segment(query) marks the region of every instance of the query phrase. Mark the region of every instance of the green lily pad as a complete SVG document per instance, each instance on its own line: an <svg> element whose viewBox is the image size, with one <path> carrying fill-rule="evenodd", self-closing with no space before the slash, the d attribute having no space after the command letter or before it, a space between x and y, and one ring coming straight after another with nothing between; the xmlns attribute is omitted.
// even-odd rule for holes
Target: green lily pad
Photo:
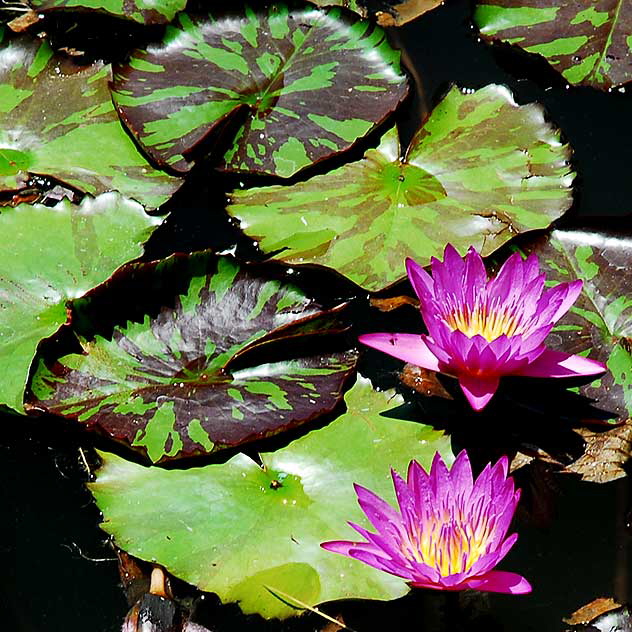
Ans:
<svg viewBox="0 0 632 632"><path fill-rule="evenodd" d="M594 86L602 89L626 83L632 79L632 5L627 1L595 0L588 2L571 2L567 0L485 0L478 4L474 17L484 37L491 39L500 39L519 46L529 52L543 55L554 68L560 72L569 83Z"/></svg>
<svg viewBox="0 0 632 632"><path fill-rule="evenodd" d="M147 216L141 205L111 192L95 198L86 198L79 207L66 200L53 207L23 204L0 213L0 230L7 245L0 253L0 361L3 367L3 378L0 382L0 403L22 411L23 394L30 367L39 342L53 334L67 319L67 307L71 302L105 280L122 264L143 254L143 244L161 220Z"/></svg>
<svg viewBox="0 0 632 632"><path fill-rule="evenodd" d="M187 0L46 0L28 0L28 4L32 9L46 13L58 10L93 11L131 20L144 24L162 24L170 22L175 16L177 12L183 10L186 6Z"/></svg>
<svg viewBox="0 0 632 632"><path fill-rule="evenodd" d="M48 43L25 38L18 38L4 42L0 51L0 190L21 189L30 174L48 175L80 190L94 195L113 190L139 201L149 208L155 208L166 201L181 185L181 180L153 168L138 150L121 125L111 100L108 84L111 74L111 67L98 63L87 66L79 66L69 59L54 54Z"/></svg>
<svg viewBox="0 0 632 632"><path fill-rule="evenodd" d="M276 452L260 454L263 467L241 453L224 464L170 471L155 467L147 468L104 453L103 464L90 488L104 517L102 528L113 536L117 545L137 557L164 565L171 573L204 590L217 593L224 602L238 601L243 611L268 617L287 617L298 612L266 590L277 589L308 605L345 598L392 599L407 593L406 582L356 561L321 549L320 542L335 539L349 539L353 532L346 524L348 520L369 526L356 501L353 482L365 485L395 505L389 467L404 471L413 457L427 468L437 450L450 459L449 440L426 425L381 415L403 402L394 392L374 392L367 381L361 380L345 395L348 411L328 426L312 432Z"/></svg>
<svg viewBox="0 0 632 632"><path fill-rule="evenodd" d="M332 267L369 290L378 290L404 275L404 260L407 255L426 266L432 256L441 256L446 243L451 243L463 254L471 244L487 255L518 233L547 226L570 206L573 175L568 165L569 147L560 142L559 133L545 121L541 108L534 104L518 106L505 87L492 85L475 92L462 92L454 87L432 113L404 153L399 147L395 129L385 134L379 147L366 152L364 159L292 186L273 186L233 192L228 212L240 221L242 229L267 252L277 252L274 258L293 263L317 263Z"/></svg>
<svg viewBox="0 0 632 632"><path fill-rule="evenodd" d="M224 159L223 168L233 171L256 172L288 177L307 166L346 149L392 112L407 93L406 80L399 67L399 54L390 47L382 30L370 23L349 17L336 8L327 11L314 8L291 11L279 4L266 13L249 12L243 17L228 17L201 22L181 13L175 26L170 26L162 43L133 53L129 63L116 68L112 96L127 127L157 163L185 173L193 166L192 151L230 115L244 110L245 119Z"/></svg>
<svg viewBox="0 0 632 632"><path fill-rule="evenodd" d="M330 314L289 283L261 276L228 258L209 259L206 272L192 277L186 294L177 298L175 307L163 308L156 318L146 316L143 322L116 328L110 339L98 336L92 341L81 339L84 355L69 354L48 368L42 361L33 377L30 407L59 415L96 427L145 454L154 462L207 453L264 437L311 420L333 409L342 398L342 388L355 367L355 352L319 352L307 354L296 347L296 338L321 337L337 327ZM275 344L276 354L261 360L261 347L283 341L282 350ZM257 350L257 360L249 365L247 355Z"/></svg>
<svg viewBox="0 0 632 632"><path fill-rule="evenodd" d="M583 355L605 363L609 371L605 375L580 388L580 393L597 400L598 407L618 414L623 420L632 417L632 273L629 266L632 255L632 245L629 238L578 230L568 231L555 230L548 238L539 239L534 250L539 256L548 281L556 282L579 279L583 281L582 293L571 309L558 323L547 341L548 347L570 353Z"/></svg>

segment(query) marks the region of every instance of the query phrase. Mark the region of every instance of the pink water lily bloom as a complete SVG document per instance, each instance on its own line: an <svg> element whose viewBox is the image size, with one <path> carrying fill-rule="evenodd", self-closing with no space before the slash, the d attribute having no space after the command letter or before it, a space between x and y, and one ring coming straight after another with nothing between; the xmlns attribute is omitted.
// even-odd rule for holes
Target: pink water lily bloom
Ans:
<svg viewBox="0 0 632 632"><path fill-rule="evenodd" d="M547 349L543 342L556 322L567 312L579 295L582 285L580 280L562 283L545 290L545 275L540 273L538 260L535 253L523 260L518 252L508 258L495 278L488 279L482 258L472 247L463 259L452 246L445 247L443 263L433 258L431 264L432 276L410 258L406 262L409 279L420 301L420 310L429 335L401 333L375 333L359 336L360 342L409 363L456 377L473 410L482 411L497 390L501 375L543 377L568 377L598 374L607 370L603 364L587 358Z"/></svg>
<svg viewBox="0 0 632 632"><path fill-rule="evenodd" d="M359 485L355 485L358 502L377 533L373 533L357 524L348 524L366 540L362 542L330 541L320 545L327 550L345 555L408 581L412 586L453 591L467 589L515 594L529 593L532 588L526 579L515 573L493 570L517 540L517 534L506 535L520 496L511 477L507 477L508 461L504 456L492 467L489 463L474 482L468 454L462 450L449 472L439 454L435 455L429 475L415 460L410 463L406 482L393 470L392 475L399 511L371 491Z"/></svg>

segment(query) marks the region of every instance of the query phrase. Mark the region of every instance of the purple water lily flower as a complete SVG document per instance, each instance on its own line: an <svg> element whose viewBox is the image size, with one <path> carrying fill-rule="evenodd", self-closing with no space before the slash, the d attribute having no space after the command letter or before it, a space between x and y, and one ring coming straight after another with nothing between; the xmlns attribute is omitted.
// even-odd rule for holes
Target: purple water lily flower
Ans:
<svg viewBox="0 0 632 632"><path fill-rule="evenodd" d="M362 542L330 541L320 545L327 550L348 556L408 581L412 586L453 591L467 589L515 594L524 594L532 591L529 582L518 574L493 569L515 543L518 534L506 536L521 493L514 489L513 479L507 477L508 461L504 456L492 467L489 463L474 482L467 452L461 451L449 472L439 454L435 455L429 475L415 460L410 463L406 482L393 470L392 475L399 511L371 491L359 485L355 485L359 504L377 532L373 533L354 523L348 524L367 540Z"/></svg>
<svg viewBox="0 0 632 632"><path fill-rule="evenodd" d="M431 263L432 277L419 265L409 258L406 262L409 279L420 300L420 310L429 333L425 335L402 333L376 333L359 336L360 342L404 361L458 378L462 390L474 410L482 410L497 390L501 376L566 377L598 374L607 370L603 364L587 358L547 349L543 343L553 326L569 309L579 295L582 285L580 280L564 283L545 290L545 275L540 273L538 259L533 253L524 261L518 252L508 258L495 278L488 279L482 258L472 247L463 259L452 246L448 245L445 250L443 263L434 258Z"/></svg>

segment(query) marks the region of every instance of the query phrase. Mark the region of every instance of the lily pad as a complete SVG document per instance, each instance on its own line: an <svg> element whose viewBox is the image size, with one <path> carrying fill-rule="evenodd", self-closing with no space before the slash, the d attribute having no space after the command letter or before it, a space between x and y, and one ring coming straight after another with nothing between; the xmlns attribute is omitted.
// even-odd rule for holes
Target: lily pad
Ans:
<svg viewBox="0 0 632 632"><path fill-rule="evenodd" d="M193 166L192 151L230 115L242 111L245 119L224 159L223 168L232 171L256 172L288 177L307 166L346 149L392 112L407 93L406 80L399 67L399 54L390 47L382 30L369 22L353 19L336 7L327 11L314 8L291 11L279 4L265 13L248 12L244 17L225 17L215 20L200 21L181 13L175 26L170 26L162 43L134 52L129 62L116 68L112 95L125 124L156 163L184 174Z"/></svg>
<svg viewBox="0 0 632 632"><path fill-rule="evenodd" d="M165 202L181 185L181 180L153 168L138 150L121 125L111 100L108 84L111 74L110 66L97 63L87 66L79 66L69 59L54 54L48 43L25 38L18 38L3 43L0 53L0 190L21 189L30 174L50 175L66 184L93 195L114 190L139 201L147 207L154 208Z"/></svg>
<svg viewBox="0 0 632 632"><path fill-rule="evenodd" d="M46 13L58 10L91 11L108 14L146 24L162 24L170 22L175 16L177 12L183 10L186 6L187 0L58 0L29 0L24 3L37 11Z"/></svg>
<svg viewBox="0 0 632 632"><path fill-rule="evenodd" d="M207 453L271 435L310 420L333 409L342 398L342 389L357 362L355 352L320 352L303 356L289 343L262 364L259 353L254 365L248 363L245 355L264 346L308 336L321 337L332 329L331 315L291 284L258 275L227 257L209 261L209 272L191 278L187 293L177 298L175 307L163 308L156 318L146 316L143 322L116 328L110 339L97 336L93 341L81 340L85 355L69 354L48 368L42 361L33 377L31 407L60 415L98 428L143 453L155 462ZM232 369L238 358L240 368Z"/></svg>
<svg viewBox="0 0 632 632"><path fill-rule="evenodd" d="M409 591L404 581L346 557L331 554L319 547L322 541L348 538L353 533L346 523L347 519L369 527L356 499L352 483L364 484L395 505L389 468L404 471L413 457L428 469L436 450L451 459L448 439L426 425L381 415L403 402L394 392L374 392L368 382L362 379L345 395L348 411L328 426L312 432L276 452L261 454L262 468L246 455L237 455L224 464L170 471L155 467L147 468L104 453L103 464L90 488L105 519L101 527L113 536L117 545L137 557L158 562L176 576L205 590L217 593L224 602L238 601L244 613L256 612L266 617L287 617L298 612L272 594L275 588L310 606L325 601L348 598L393 599Z"/></svg>
<svg viewBox="0 0 632 632"><path fill-rule="evenodd" d="M573 175L568 165L569 147L560 142L559 133L545 121L541 107L534 104L517 106L506 87L492 85L472 93L453 88L431 114L405 152L399 146L395 129L385 134L379 147L366 152L364 159L292 186L275 186L232 192L229 213L240 220L244 233L258 241L263 250L284 261L317 263L332 267L369 290L378 290L404 275L404 260L407 255L426 266L432 256L441 257L446 243L451 243L463 254L471 244L487 255L520 232L546 227L570 206Z"/></svg>
<svg viewBox="0 0 632 632"><path fill-rule="evenodd" d="M594 0L588 3L565 0L486 0L479 3L474 16L483 36L492 39L501 39L509 43L518 45L526 51L544 56L554 68L560 72L569 83L605 88L623 84L632 80L632 7L628 1Z"/></svg>
<svg viewBox="0 0 632 632"><path fill-rule="evenodd" d="M605 375L580 388L580 393L597 400L598 407L617 414L624 420L632 416L632 272L629 266L632 255L632 245L629 238L578 230L568 231L555 230L548 238L541 238L534 247L550 282L570 281L579 278L584 282L580 296L568 313L558 323L546 342L550 348L583 355L605 363L609 371Z"/></svg>
<svg viewBox="0 0 632 632"><path fill-rule="evenodd" d="M0 253L0 362L3 367L3 378L0 382L0 403L22 411L23 394L32 360L40 341L54 333L67 319L67 308L70 302L105 280L122 264L143 254L143 243L161 220L147 216L141 205L111 192L95 198L86 198L79 207L65 200L53 208L23 204L0 213L0 231L7 246Z"/></svg>

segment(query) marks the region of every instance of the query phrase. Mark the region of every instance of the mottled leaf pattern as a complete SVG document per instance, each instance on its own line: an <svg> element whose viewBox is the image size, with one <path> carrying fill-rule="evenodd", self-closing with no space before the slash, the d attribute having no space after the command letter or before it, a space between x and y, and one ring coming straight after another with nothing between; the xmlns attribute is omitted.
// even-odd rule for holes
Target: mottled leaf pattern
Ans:
<svg viewBox="0 0 632 632"><path fill-rule="evenodd" d="M273 434L313 418L332 409L342 397L342 387L356 364L354 352L323 353L294 358L292 349L285 347L283 358L232 371L234 359L263 344L309 334L323 336L333 325L327 314L292 285L255 275L229 258L220 258L213 272L192 278L187 294L178 298L175 308L164 308L156 318L146 317L143 323L130 323L124 328L116 328L111 339L98 337L92 342L81 340L85 355L67 355L49 369L41 362L32 382L34 407L98 427L149 456L153 462L209 452ZM320 329L311 320L324 318Z"/></svg>
<svg viewBox="0 0 632 632"><path fill-rule="evenodd" d="M88 66L78 66L69 59L55 55L47 43L22 38L4 43L0 51L0 190L20 189L29 173L50 175L79 190L94 194L116 190L143 203L147 207L156 207L165 202L180 185L182 181L151 167L122 127L112 104L108 86L111 67L98 63Z"/></svg>
<svg viewBox="0 0 632 632"><path fill-rule="evenodd" d="M475 13L475 20L485 37L503 40L521 47L527 51L543 55L571 84L581 84L604 88L622 84L632 80L632 4L627 0L593 0L589 2L579 2L575 0L485 0L479 3Z"/></svg>
<svg viewBox="0 0 632 632"><path fill-rule="evenodd" d="M584 355L606 363L609 372L579 390L586 396L597 399L600 408L616 413L624 419L632 416L632 273L630 266L632 247L631 239L576 230L572 231L554 231L549 238L540 240L535 249L551 282L569 281L578 278L584 282L582 293L567 315L562 318L548 339L548 346L571 353Z"/></svg>
<svg viewBox="0 0 632 632"><path fill-rule="evenodd" d="M388 45L382 30L366 21L352 20L335 8L330 10L306 9L289 12L284 6L273 6L268 14L248 12L243 18L229 17L198 23L184 13L180 15L176 26L169 27L162 43L134 53L129 63L116 69L113 96L123 119L148 153L159 163L180 172L187 172L193 164L190 152L232 113L246 108L247 114L231 148L224 157L224 167L229 170L268 173L286 177L313 163L349 147L388 115L406 94L406 81L399 69L399 54Z"/></svg>
<svg viewBox="0 0 632 632"><path fill-rule="evenodd" d="M94 11L128 19L145 24L160 24L170 22L175 16L177 12L185 8L187 0L28 0L28 4L36 11L47 12L61 9L85 11Z"/></svg>
<svg viewBox="0 0 632 632"><path fill-rule="evenodd" d="M233 192L229 213L240 220L242 229L267 252L282 251L274 257L290 262L311 262L329 265L369 290L377 290L404 275L404 258L409 255L425 266L431 256L441 256L448 241L464 253L471 244L487 255L521 231L546 227L570 206L572 174L568 165L569 149L559 141L559 134L545 120L538 105L517 106L508 91L500 86L489 86L473 93L463 93L454 87L416 135L404 158L400 157L395 129L386 134L377 150L368 150L363 160L292 186L275 186Z"/></svg>
<svg viewBox="0 0 632 632"><path fill-rule="evenodd" d="M155 467L146 468L109 454L102 454L103 464L90 488L104 517L103 528L114 537L116 544L133 555L165 566L171 573L207 591L217 593L224 602L238 601L245 613L257 612L265 617L285 617L300 613L266 591L265 586L276 588L309 605L331 600L353 598L392 599L408 592L406 582L354 560L325 551L318 546L325 540L349 538L353 533L347 525L347 520L369 526L356 501L353 482L367 486L394 504L390 467L403 471L414 457L427 469L438 450L450 461L449 439L426 425L398 419L392 409L403 402L394 392L375 392L368 381L361 380L346 394L347 412L324 428L312 432L276 452L260 454L263 468L245 455L237 455L224 464L170 471Z"/></svg>
<svg viewBox="0 0 632 632"><path fill-rule="evenodd" d="M7 246L0 251L0 362L3 367L0 383L0 403L21 411L24 390L32 360L40 341L54 333L67 319L67 304L105 280L122 264L143 254L142 244L161 220L146 215L141 206L114 193L106 193L95 199L87 198L78 207L65 200L52 209L42 205L22 205L4 210L0 216L0 231Z"/></svg>

